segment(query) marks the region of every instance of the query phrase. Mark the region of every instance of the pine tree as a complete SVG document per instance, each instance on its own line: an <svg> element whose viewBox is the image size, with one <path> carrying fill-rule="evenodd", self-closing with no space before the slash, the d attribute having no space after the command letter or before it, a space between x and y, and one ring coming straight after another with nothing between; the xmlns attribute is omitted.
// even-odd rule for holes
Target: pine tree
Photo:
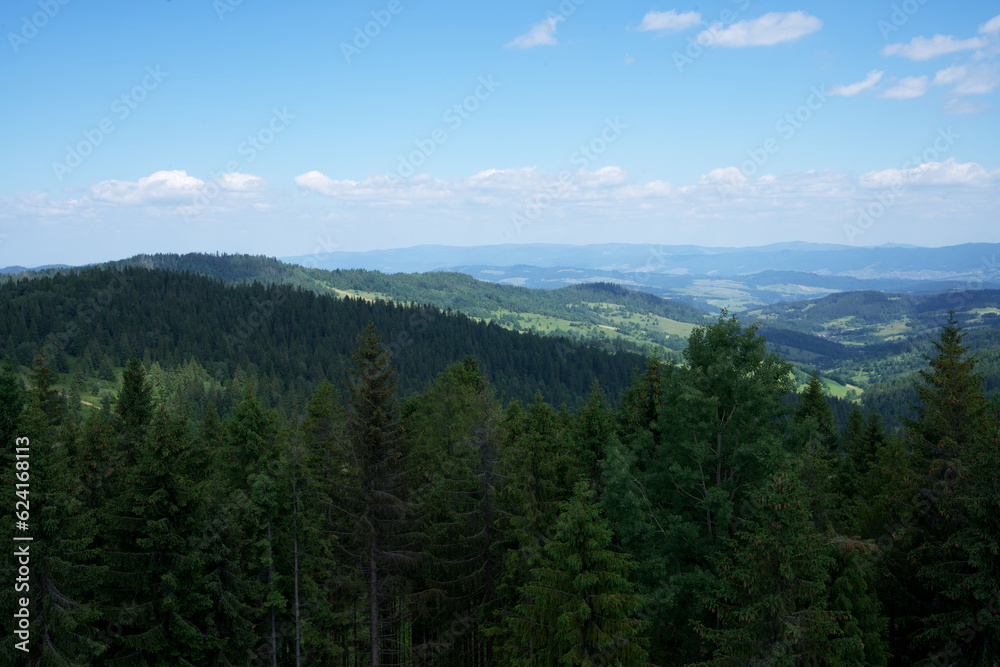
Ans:
<svg viewBox="0 0 1000 667"><path fill-rule="evenodd" d="M579 459L594 488L601 489L601 466L605 451L614 436L614 416L607 404L599 383L595 380L591 387L587 401L579 410L575 424L574 442Z"/></svg>
<svg viewBox="0 0 1000 667"><path fill-rule="evenodd" d="M881 604L877 594L876 585L878 548L873 542L844 539L837 539L835 543L836 566L832 574L832 581L829 592L831 610L836 614L844 637L849 639L856 638L856 642L845 643L840 656L842 664L852 664L878 666L885 666L889 660L887 637L888 619L882 615Z"/></svg>
<svg viewBox="0 0 1000 667"><path fill-rule="evenodd" d="M81 484L74 457L77 435L73 426L65 420L64 406L54 387L55 379L42 357L37 356L30 370L29 390L23 395L12 372L0 372L0 388L4 399L14 401L0 408L1 426L11 429L12 440L2 449L2 479L10 511L17 514L18 524L4 522L3 538L19 552L25 548L29 556L27 581L17 583L28 587L15 592L13 584L20 575L19 559L11 558L0 566L12 584L0 597L4 612L13 617L16 599L29 599L30 635L27 654L14 648L15 642L25 639L11 634L3 638L0 649L5 655L16 657L23 665L67 665L90 661L103 651L104 644L96 639L95 623L100 616L95 594L102 580L91 547L96 533L94 517L80 502ZM16 537L32 537L30 542L14 541Z"/></svg>
<svg viewBox="0 0 1000 667"><path fill-rule="evenodd" d="M116 382L117 380L113 365L109 356L105 354L102 358L98 371L98 379L110 382Z"/></svg>
<svg viewBox="0 0 1000 667"><path fill-rule="evenodd" d="M124 436L134 443L141 443L145 438L147 429L153 417L153 410L152 389L146 378L146 373L141 361L137 358L133 357L129 362L122 375L122 387L117 397L115 409L122 421Z"/></svg>
<svg viewBox="0 0 1000 667"><path fill-rule="evenodd" d="M824 386L816 374L813 374L808 384L800 397L800 403L795 410L794 417L796 422L801 423L812 420L813 430L812 437L818 441L819 446L828 451L835 447L838 439L832 411L826 399Z"/></svg>
<svg viewBox="0 0 1000 667"><path fill-rule="evenodd" d="M609 493L615 496L605 504L614 522L622 528L623 546L637 558L640 593L660 603L653 620L651 659L659 664L682 664L705 657L707 648L702 638L692 631L692 618L711 626L713 613L702 603L717 578L711 561L742 521L741 510L749 504L749 491L771 476L781 462L782 399L791 390L790 366L774 353L768 353L766 343L753 326L745 327L724 312L715 324L695 329L684 353L688 365L663 373L656 435L645 429L609 456Z"/></svg>
<svg viewBox="0 0 1000 667"><path fill-rule="evenodd" d="M834 483L835 458L838 435L835 429L833 415L825 396L825 389L815 373L800 397L800 402L795 411L786 442L790 443L787 448L797 456L798 477L807 487L811 505L810 511L818 529L822 530L833 521L838 500Z"/></svg>
<svg viewBox="0 0 1000 667"><path fill-rule="evenodd" d="M915 528L918 542L912 554L924 592L918 643L940 656L959 659L962 664L990 664L1000 659L1000 615L980 613L976 610L996 605L1000 579L1000 493L996 486L1000 468L996 417L982 391L982 376L975 371L977 359L967 355L968 347L962 344L964 334L951 312L926 370L921 371L916 387L920 402L916 418L905 423L921 457L923 479L929 491L926 510L918 514Z"/></svg>
<svg viewBox="0 0 1000 667"><path fill-rule="evenodd" d="M342 502L350 500L349 475L343 450L344 409L333 385L325 381L317 389L307 407L307 417L302 426L302 445L308 449L307 462L312 461L312 479L307 480L309 487L301 491L303 502L308 498L309 513L315 513L316 527L311 522L304 528L303 563L301 568L308 598L299 605L307 619L302 623L302 640L308 651L321 662L332 663L336 655L353 662L358 654L357 643L350 638L357 630L356 618L359 598L364 595L353 557L356 552L342 542L342 537L348 534L348 517ZM289 471L297 470L293 463ZM311 589L313 581L317 589Z"/></svg>
<svg viewBox="0 0 1000 667"><path fill-rule="evenodd" d="M572 500L562 503L552 539L548 541L538 567L532 569L532 581L520 587L521 602L508 620L519 649L511 662L516 665L558 665L592 667L614 664L623 667L647 665L647 641L642 634L645 624L636 617L643 604L629 579L632 563L626 555L612 550L613 533L594 501L594 491L587 480L581 480L575 486Z"/></svg>
<svg viewBox="0 0 1000 667"><path fill-rule="evenodd" d="M266 655L273 665L278 659L277 619L287 602L279 590L279 574L275 568L275 519L282 514L283 501L277 480L283 474L280 468L281 445L278 441L277 414L263 407L252 386L247 384L244 395L224 424L223 440L229 457L228 486L231 491L232 510L237 518L241 543L238 555L239 568L242 572L242 587L248 597L247 602L264 641L257 651Z"/></svg>
<svg viewBox="0 0 1000 667"><path fill-rule="evenodd" d="M81 393L86 389L86 379L82 363L78 362L76 365L73 376L71 387L76 392Z"/></svg>
<svg viewBox="0 0 1000 667"><path fill-rule="evenodd" d="M808 510L807 495L797 480L786 473L776 473L768 484L757 492L755 513L733 539L731 549L720 557L717 567L720 577L717 590L706 601L718 612L719 626L713 627L702 624L698 630L716 647L713 659L705 665L757 664L778 665L818 664L847 664L846 655L863 653L861 637L846 636L840 625L848 612L834 612L828 596L829 579L835 565L833 546L814 529Z"/></svg>
<svg viewBox="0 0 1000 667"><path fill-rule="evenodd" d="M413 641L419 664L460 666L490 661L493 641L477 632L477 628L493 618L496 583L500 568L498 527L502 512L497 497L499 483L497 454L500 431L499 407L475 360L469 357L445 369L426 393L406 403L406 421L415 456L426 462L415 507L426 527L428 542L425 563L416 582L418 617L414 620Z"/></svg>
<svg viewBox="0 0 1000 667"><path fill-rule="evenodd" d="M502 572L498 579L497 592L498 617L487 633L496 645L509 644L512 640L506 618L513 610L518 600L518 588L531 577L531 570L539 565L544 554L544 546L553 533L561 502L568 498L567 490L574 481L567 478L572 468L567 429L560 422L555 411L537 394L534 402L527 411L517 402L510 403L504 417L504 432L506 436L500 459L501 476L507 482L502 486L501 502L510 508L510 515L504 520L499 552L503 554Z"/></svg>
<svg viewBox="0 0 1000 667"><path fill-rule="evenodd" d="M967 356L968 347L962 344L964 334L951 311L935 346L936 354L933 358L928 357L929 368L919 371L919 378L914 384L919 400L916 419L903 421L918 448L928 460L931 473L939 476L945 474L951 460L960 454L962 447L980 436L984 422L988 415L988 404L982 392L982 376L975 372L976 358Z"/></svg>
<svg viewBox="0 0 1000 667"><path fill-rule="evenodd" d="M13 446L14 439L18 434L18 430L25 399L23 385L6 357L0 365L0 448L4 451L10 451Z"/></svg>
<svg viewBox="0 0 1000 667"><path fill-rule="evenodd" d="M400 602L405 596L408 571L414 563L418 535L413 534L408 501L414 474L395 397L397 382L395 369L390 363L390 353L381 346L373 324L369 324L358 336L348 387L344 449L341 453L349 471L349 484L338 496L348 495L343 504L347 514L342 519L349 529L344 541L360 564L365 584L370 667L379 667L385 658L389 661L402 652Z"/></svg>

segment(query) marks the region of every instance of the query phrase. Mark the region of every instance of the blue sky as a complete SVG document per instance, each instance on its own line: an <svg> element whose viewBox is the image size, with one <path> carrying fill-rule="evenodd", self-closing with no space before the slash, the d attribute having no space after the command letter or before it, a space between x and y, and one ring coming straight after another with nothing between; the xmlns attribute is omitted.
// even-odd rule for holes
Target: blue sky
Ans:
<svg viewBox="0 0 1000 667"><path fill-rule="evenodd" d="M1000 74L1000 7L994 2L777 2L730 0L684 4L563 0L473 4L411 0L336 3L209 0L86 3L81 0L9 0L0 9L0 110L0 265L95 262L145 252L227 251L281 256L438 243L451 244L636 242L742 246L794 240L869 245L891 242L938 246L1000 239L1000 136L997 115Z"/></svg>

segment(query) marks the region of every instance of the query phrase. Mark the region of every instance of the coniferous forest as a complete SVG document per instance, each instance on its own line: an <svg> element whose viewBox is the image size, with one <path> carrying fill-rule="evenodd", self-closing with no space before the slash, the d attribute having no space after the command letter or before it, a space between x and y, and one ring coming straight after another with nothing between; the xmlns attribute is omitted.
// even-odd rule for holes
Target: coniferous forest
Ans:
<svg viewBox="0 0 1000 667"><path fill-rule="evenodd" d="M988 394L960 323L951 315L937 334L923 369L909 381L916 401L898 429L885 426L891 416L857 408L838 420L818 378L795 395L790 363L769 349L756 328L727 313L693 330L680 362L623 350L613 352L510 331L435 308L325 297L290 286L235 285L193 274L127 267L88 270L0 284L0 427L4 508L25 507L27 529L8 518L2 523L6 544L30 532L29 591L5 585L0 600L8 620L29 600L31 651L17 651L18 633L5 633L0 653L19 665L571 666L722 665L997 665L1000 658L1000 403ZM0 559L4 582L18 581L18 560Z"/></svg>

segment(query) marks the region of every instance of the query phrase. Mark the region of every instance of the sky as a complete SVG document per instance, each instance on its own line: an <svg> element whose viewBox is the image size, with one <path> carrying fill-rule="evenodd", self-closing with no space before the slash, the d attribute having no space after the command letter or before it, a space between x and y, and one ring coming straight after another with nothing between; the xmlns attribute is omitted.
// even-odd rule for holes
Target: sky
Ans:
<svg viewBox="0 0 1000 667"><path fill-rule="evenodd" d="M625 0L512 0L502 3L402 0L346 2L235 0L106 0L6 0L0 14L0 265L84 264L155 252L244 252L278 257L435 244L458 245L615 242L749 246L788 241L875 245L895 243L935 246L1000 241L1000 99L1000 3L957 0L814 1L716 0L678 4Z"/></svg>

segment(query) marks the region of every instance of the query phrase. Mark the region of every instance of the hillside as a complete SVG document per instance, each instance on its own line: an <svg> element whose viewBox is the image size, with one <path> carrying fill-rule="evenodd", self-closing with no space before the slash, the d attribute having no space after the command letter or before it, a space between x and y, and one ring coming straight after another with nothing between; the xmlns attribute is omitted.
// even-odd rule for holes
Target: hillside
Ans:
<svg viewBox="0 0 1000 667"><path fill-rule="evenodd" d="M540 290L481 281L460 273L389 274L365 270L340 270L328 271L303 267L260 256L191 254L182 255L159 254L138 256L102 265L113 268L136 267L187 272L217 278L229 284L257 282L298 287L321 294L433 306L442 310L453 310L479 320L492 322L516 331L559 335L594 344L611 351L624 347L637 350L659 350L665 354L681 350L692 327L712 320L707 313L691 305L608 284L573 285L556 290ZM39 275L57 275L66 271L48 270ZM0 280L18 280L19 276L0 276Z"/></svg>
<svg viewBox="0 0 1000 667"><path fill-rule="evenodd" d="M871 344L896 340L928 334L938 329L948 311L955 310L959 315L958 319L966 329L989 328L1000 328L1000 290L969 290L925 295L912 295L884 293L871 291L856 291L832 295L814 300L776 304L746 312L748 316L766 322L776 322L851 345Z"/></svg>
<svg viewBox="0 0 1000 667"><path fill-rule="evenodd" d="M28 364L43 344L64 382L79 364L121 368L134 353L147 355L145 361L173 369L195 360L215 382L215 392L238 374L256 377L271 388L269 394L289 402L302 401L322 379L341 376L358 333L373 320L405 379L399 389L407 394L422 390L445 367L470 355L479 360L485 375L506 396L530 401L537 391L549 401L574 405L597 379L610 397L617 396L628 383L631 373L646 363L641 356L628 352L614 354L558 339L520 333L430 306L413 307L356 298L335 298L287 285L225 284L219 279L158 269L128 267L86 269L0 284L0 356L7 355L20 364ZM207 394L201 393L200 405L204 407Z"/></svg>
<svg viewBox="0 0 1000 667"><path fill-rule="evenodd" d="M156 269L208 276L232 285L264 284L288 286L342 299L416 304L463 315L513 331L532 332L564 339L556 345L574 346L583 341L613 352L627 349L648 354L655 350L678 361L692 327L712 321L711 315L688 304L610 283L584 282L547 290L483 281L461 273L389 274L361 269L328 271L303 267L260 256L188 254L141 255L111 263L107 267ZM934 294L896 294L865 290L833 294L805 301L789 301L747 311L741 317L757 323L770 348L792 362L799 387L803 386L812 372L820 372L829 391L837 397L857 397L885 384L888 388L920 368L947 311L954 308L962 325L969 331L972 350L987 354L999 344L991 334L1000 322L1000 291L988 290ZM52 269L31 275L72 275L89 269ZM757 275L761 281L788 280L788 274L769 272ZM6 275L0 281L19 283L24 278L19 275ZM891 399L894 411L905 410L905 401ZM852 278L839 278L846 286L865 282ZM689 288L696 291L705 286L692 284Z"/></svg>
<svg viewBox="0 0 1000 667"><path fill-rule="evenodd" d="M1000 288L1000 279L995 260L1000 244L974 244L937 248L890 245L875 247L857 247L832 244L786 243L747 248L736 248L613 243L581 246L548 244L527 244L471 247L429 246L362 252L333 252L312 256L288 257L286 261L311 267L330 269L360 268L393 274L435 271L462 272L484 281L547 289L588 282L610 282L696 306L713 313L723 308L736 312L785 301L819 297L843 291L865 290L913 294L935 293L964 288L971 281L981 288Z"/></svg>

